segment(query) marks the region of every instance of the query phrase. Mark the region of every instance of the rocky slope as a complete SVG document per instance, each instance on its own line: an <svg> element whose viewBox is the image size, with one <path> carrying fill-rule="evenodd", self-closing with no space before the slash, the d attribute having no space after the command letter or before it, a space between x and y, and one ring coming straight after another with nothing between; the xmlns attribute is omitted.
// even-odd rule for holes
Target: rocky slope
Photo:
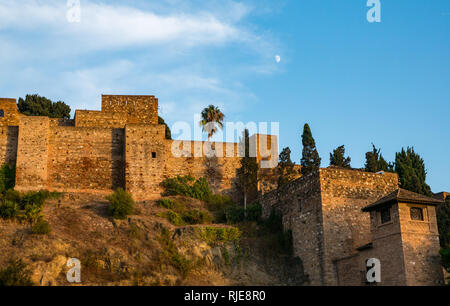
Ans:
<svg viewBox="0 0 450 306"><path fill-rule="evenodd" d="M189 226L174 226L161 216L162 209L153 201L137 203L136 213L123 221L112 220L107 214L108 203L102 195L72 194L63 194L60 199L47 201L44 211L46 220L50 223L52 231L44 236L31 234L29 225L8 221L0 220L0 269L6 267L11 260L20 258L26 263L31 273L33 282L38 285L73 285L66 280L68 258L78 258L82 264L80 285L188 285L301 285L305 283L301 262L285 254L278 245L277 236L262 230L260 225L253 222L241 223L238 230L232 226L216 224ZM204 208L204 204L197 200L182 198L192 208ZM239 240L234 234L241 233Z"/></svg>

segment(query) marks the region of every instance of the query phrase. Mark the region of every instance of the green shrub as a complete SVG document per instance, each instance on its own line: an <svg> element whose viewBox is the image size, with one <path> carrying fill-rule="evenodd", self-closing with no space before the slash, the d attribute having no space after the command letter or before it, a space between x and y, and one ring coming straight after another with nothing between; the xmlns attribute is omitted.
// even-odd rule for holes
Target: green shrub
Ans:
<svg viewBox="0 0 450 306"><path fill-rule="evenodd" d="M4 203L0 205L4 209L0 209L4 214L4 218L15 218L20 221L32 223L36 222L42 218L42 212L44 204L46 199L51 198L58 198L61 193L51 192L44 190L36 192L29 192L22 194L16 191L9 189L4 193L2 203ZM3 217L1 212L0 215Z"/></svg>
<svg viewBox="0 0 450 306"><path fill-rule="evenodd" d="M7 190L3 198L4 200L8 200L13 202L16 203L21 203L21 196L20 192L16 191L12 189L8 189L10 190Z"/></svg>
<svg viewBox="0 0 450 306"><path fill-rule="evenodd" d="M261 217L262 211L261 205L258 203L250 205L247 208L247 220L250 221L259 221Z"/></svg>
<svg viewBox="0 0 450 306"><path fill-rule="evenodd" d="M166 217L168 221L174 225L178 226L182 226L186 224L183 219L181 215L173 211L169 211L165 213L165 217Z"/></svg>
<svg viewBox="0 0 450 306"><path fill-rule="evenodd" d="M226 223L231 224L236 224L244 221L245 220L245 216L244 207L243 207L239 205L233 205L231 206L227 206L224 211Z"/></svg>
<svg viewBox="0 0 450 306"><path fill-rule="evenodd" d="M160 207L167 209L173 210L179 212L183 211L185 208L186 207L182 204L174 200L170 199L161 199L157 202Z"/></svg>
<svg viewBox="0 0 450 306"><path fill-rule="evenodd" d="M10 189L14 188L15 184L15 177L16 169L15 165L11 165L5 164L4 165L0 167L0 193L3 194L9 189Z"/></svg>
<svg viewBox="0 0 450 306"><path fill-rule="evenodd" d="M195 182L192 188L191 195L191 197L205 201L211 196L211 193L208 181L204 178L201 178L196 181Z"/></svg>
<svg viewBox="0 0 450 306"><path fill-rule="evenodd" d="M34 192L28 192L23 194L20 201L21 203L21 207L24 208L29 205L40 207L42 207L47 199L52 198L58 198L60 195L60 193L51 192L44 190L40 190L42 191ZM11 193L13 197L17 197L17 194L14 195Z"/></svg>
<svg viewBox="0 0 450 306"><path fill-rule="evenodd" d="M214 211L220 211L224 209L226 208L224 207L235 205L235 204L229 196L225 195L225 196L219 194L215 194L210 196L207 200L207 205L209 210Z"/></svg>
<svg viewBox="0 0 450 306"><path fill-rule="evenodd" d="M25 209L25 213L22 217L23 220L33 224L37 222L43 217L42 208L43 208L42 205L29 203L30 204L26 204Z"/></svg>
<svg viewBox="0 0 450 306"><path fill-rule="evenodd" d="M48 234L51 232L51 228L50 224L46 221L42 219L40 219L32 226L31 231L34 234L43 235Z"/></svg>
<svg viewBox="0 0 450 306"><path fill-rule="evenodd" d="M186 211L182 214L182 218L185 223L193 225L198 224L202 224L211 223L213 218L210 213L206 211L200 210L191 209Z"/></svg>
<svg viewBox="0 0 450 306"><path fill-rule="evenodd" d="M112 195L105 197L110 203L110 207L109 205L108 211L111 216L116 219L126 219L128 215L132 214L134 210L134 202L130 194L126 192L121 188L118 188Z"/></svg>
<svg viewBox="0 0 450 306"><path fill-rule="evenodd" d="M17 204L17 203L8 200L4 200L3 203L0 204L0 217L4 219L14 219L19 213L19 208Z"/></svg>
<svg viewBox="0 0 450 306"><path fill-rule="evenodd" d="M191 192L192 186L195 182L195 178L191 176L187 175L189 176L178 176L174 178L168 178L163 181L162 184L165 190L164 195L167 196L183 195L184 196L191 196Z"/></svg>
<svg viewBox="0 0 450 306"><path fill-rule="evenodd" d="M23 220L33 224L39 221L42 217L42 212L45 201L50 198L58 198L60 195L60 193L45 191L47 190L42 190L37 192L28 192L22 195L21 196L20 203L21 209L25 211L25 214L21 217ZM10 198L17 198L17 193L10 192Z"/></svg>
<svg viewBox="0 0 450 306"><path fill-rule="evenodd" d="M164 194L166 196L171 196L180 195L194 198L202 200L207 200L211 195L211 193L208 182L205 178L201 178L197 180L192 176L188 175L189 176L178 176L174 178L168 178L163 181L161 185L162 185L165 191Z"/></svg>
<svg viewBox="0 0 450 306"><path fill-rule="evenodd" d="M450 272L450 247L446 248L444 248L440 250L440 252L442 264L445 269L449 274ZM448 281L448 285L450 285L450 277L446 280Z"/></svg>
<svg viewBox="0 0 450 306"><path fill-rule="evenodd" d="M188 224L190 225L210 223L213 218L210 213L205 211L201 210L190 209L179 213L174 211L170 210L164 213L163 216L167 218L168 221L174 225L178 226L182 226Z"/></svg>
<svg viewBox="0 0 450 306"><path fill-rule="evenodd" d="M261 207L259 204L255 204L247 206L247 217L245 217L245 211L243 206L235 204L232 202L227 202L222 211L223 215L218 218L225 223L232 224L237 224L246 221L259 221L261 216Z"/></svg>
<svg viewBox="0 0 450 306"><path fill-rule="evenodd" d="M169 230L165 228L163 228L159 237L158 238L163 250L161 254L161 260L169 264L176 268L181 274L185 278L195 267L195 263L191 260L187 259L184 255L180 254L175 244L171 238L171 234Z"/></svg>
<svg viewBox="0 0 450 306"><path fill-rule="evenodd" d="M230 264L230 255L227 249L226 248L222 248L222 256L224 260L226 266L229 266Z"/></svg>
<svg viewBox="0 0 450 306"><path fill-rule="evenodd" d="M23 263L21 259L17 259L10 262L10 264L4 269L0 271L0 286L31 286L34 284L31 280L31 272L27 268L27 264Z"/></svg>
<svg viewBox="0 0 450 306"><path fill-rule="evenodd" d="M241 233L239 229L234 227L227 228L211 227L205 227L197 229L197 232L200 238L211 246L215 246L230 242L235 242L239 240L241 236Z"/></svg>

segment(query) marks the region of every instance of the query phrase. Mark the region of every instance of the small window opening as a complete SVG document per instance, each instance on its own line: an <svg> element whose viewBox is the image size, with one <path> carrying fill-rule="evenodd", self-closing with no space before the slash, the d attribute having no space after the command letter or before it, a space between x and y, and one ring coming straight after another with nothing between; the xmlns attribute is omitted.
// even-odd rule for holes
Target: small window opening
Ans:
<svg viewBox="0 0 450 306"><path fill-rule="evenodd" d="M303 207L302 206L302 201L300 197L297 199L298 207L298 211L301 212L302 212Z"/></svg>
<svg viewBox="0 0 450 306"><path fill-rule="evenodd" d="M387 223L391 221L391 208L389 207L385 208L384 208L380 211L381 219L381 224L383 224Z"/></svg>
<svg viewBox="0 0 450 306"><path fill-rule="evenodd" d="M156 152L152 152L152 157L154 160L157 156Z"/></svg>
<svg viewBox="0 0 450 306"><path fill-rule="evenodd" d="M412 207L410 210L410 212L411 220L422 221L424 221L423 209L421 208L416 207Z"/></svg>
<svg viewBox="0 0 450 306"><path fill-rule="evenodd" d="M4 117L4 110L2 109L0 109L0 117Z"/></svg>

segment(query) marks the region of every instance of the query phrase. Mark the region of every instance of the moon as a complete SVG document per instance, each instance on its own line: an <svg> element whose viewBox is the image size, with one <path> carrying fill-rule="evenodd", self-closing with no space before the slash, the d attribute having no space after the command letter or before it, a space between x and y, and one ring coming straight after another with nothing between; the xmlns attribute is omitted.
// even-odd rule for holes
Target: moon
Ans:
<svg viewBox="0 0 450 306"><path fill-rule="evenodd" d="M280 63L281 59L281 56L280 55L276 55L275 57L275 61L278 63Z"/></svg>

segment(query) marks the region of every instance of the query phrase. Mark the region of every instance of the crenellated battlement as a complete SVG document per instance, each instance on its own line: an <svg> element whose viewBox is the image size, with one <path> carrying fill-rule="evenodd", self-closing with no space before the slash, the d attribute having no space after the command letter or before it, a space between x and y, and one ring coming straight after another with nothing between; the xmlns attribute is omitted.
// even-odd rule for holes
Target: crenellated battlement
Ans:
<svg viewBox="0 0 450 306"><path fill-rule="evenodd" d="M17 163L16 188L22 191L41 189L76 192L81 191L110 193L112 189L121 187L132 193L134 198L143 200L159 196L162 190L160 184L167 177L190 175L198 178L207 176L211 171L211 161L205 161L206 144L202 142L187 141L187 146L197 153L189 156L173 156L173 141L165 138L165 125L158 125L158 99L149 95L103 95L101 111L85 110L76 110L74 119L54 119L21 115L17 110L16 99L0 99L0 109L5 117L0 117L0 155L3 163ZM237 143L214 143L215 150L222 151L227 154L218 154L215 164L219 168L218 174L210 178L210 184L215 192L223 192L233 196L238 194L235 187L236 169L241 166ZM277 160L277 138L269 135L255 135L250 138L261 165ZM231 155L227 153L230 148L235 149Z"/></svg>
<svg viewBox="0 0 450 306"><path fill-rule="evenodd" d="M143 124L158 125L158 99L153 96L119 95L102 95L102 104L101 111L81 110L76 110L75 115L75 127L94 127L117 128L124 128L126 124Z"/></svg>
<svg viewBox="0 0 450 306"><path fill-rule="evenodd" d="M18 126L19 124L19 113L17 109L16 99L4 98L0 98L0 126Z"/></svg>
<svg viewBox="0 0 450 306"><path fill-rule="evenodd" d="M127 114L127 116L133 123L158 124L158 100L155 96L149 95L102 95L102 112L109 113L118 113Z"/></svg>

